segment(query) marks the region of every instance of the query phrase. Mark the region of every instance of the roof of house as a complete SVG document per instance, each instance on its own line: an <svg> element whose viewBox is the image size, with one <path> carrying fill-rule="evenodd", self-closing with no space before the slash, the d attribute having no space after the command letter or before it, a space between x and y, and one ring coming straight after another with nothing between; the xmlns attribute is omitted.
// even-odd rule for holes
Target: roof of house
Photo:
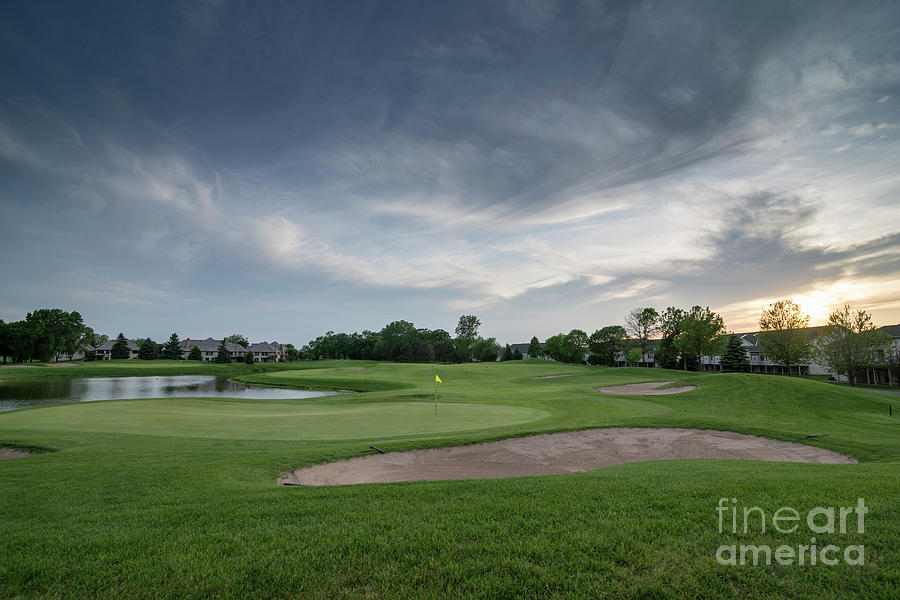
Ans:
<svg viewBox="0 0 900 600"><path fill-rule="evenodd" d="M210 337L202 340L187 338L181 341L179 345L182 351L189 351L196 346L200 351L207 352L217 352L222 340L217 340ZM229 353L238 352L246 352L247 349L242 345L231 342L226 342L226 348Z"/></svg>
<svg viewBox="0 0 900 600"><path fill-rule="evenodd" d="M105 350L111 350L117 339L111 339L97 347L96 346L96 350L104 351ZM131 340L126 339L126 343L130 351L136 351L140 350L137 344Z"/></svg>
<svg viewBox="0 0 900 600"><path fill-rule="evenodd" d="M276 348L272 345L266 342L260 342L251 344L250 349L253 353L266 352L276 352Z"/></svg>
<svg viewBox="0 0 900 600"><path fill-rule="evenodd" d="M900 338L900 324L896 324L894 325L884 326L879 329L889 334L893 338Z"/></svg>

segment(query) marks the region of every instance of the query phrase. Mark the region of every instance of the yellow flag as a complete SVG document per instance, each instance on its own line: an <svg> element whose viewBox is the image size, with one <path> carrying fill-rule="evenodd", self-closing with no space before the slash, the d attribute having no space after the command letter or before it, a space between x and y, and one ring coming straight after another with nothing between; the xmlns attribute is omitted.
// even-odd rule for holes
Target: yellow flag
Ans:
<svg viewBox="0 0 900 600"><path fill-rule="evenodd" d="M438 383L442 383L441 379L439 377L436 373L435 376L435 382Z"/></svg>

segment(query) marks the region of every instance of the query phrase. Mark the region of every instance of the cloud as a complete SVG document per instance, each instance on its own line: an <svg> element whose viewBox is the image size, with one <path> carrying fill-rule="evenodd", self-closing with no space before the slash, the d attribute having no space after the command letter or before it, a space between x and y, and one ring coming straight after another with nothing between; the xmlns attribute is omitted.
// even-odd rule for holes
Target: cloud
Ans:
<svg viewBox="0 0 900 600"><path fill-rule="evenodd" d="M615 323L635 304L741 307L741 303L803 292L818 302L851 280L878 302L898 273L896 223L900 220L896 91L900 84L900 53L893 41L896 9L815 4L676 6L659 3L526 2L373 5L353 8L224 4L146 8L121 3L101 10L63 7L52 24L29 4L10 12L7 29L22 35L0 37L7 87L0 108L0 218L4 249L27 259L2 265L12 306L65 294L55 283L75 271L89 284L72 283L84 303L99 303L103 295L131 301L137 317L181 298L202 304L223 301L222 315L232 313L241 288L292 298L337 329L354 313L376 319L482 310L512 335L527 320L551 331ZM314 328L297 318L296 332Z"/></svg>

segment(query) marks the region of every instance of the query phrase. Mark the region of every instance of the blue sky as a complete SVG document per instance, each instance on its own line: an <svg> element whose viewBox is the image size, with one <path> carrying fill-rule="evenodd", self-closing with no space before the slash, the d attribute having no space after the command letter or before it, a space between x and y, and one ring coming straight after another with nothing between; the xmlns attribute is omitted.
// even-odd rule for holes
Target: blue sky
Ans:
<svg viewBox="0 0 900 600"><path fill-rule="evenodd" d="M483 333L509 343L616 323L634 306L707 305L724 315L729 330L752 330L764 304L791 296L820 324L830 308L845 301L870 310L880 324L900 323L900 4L858 2L534 2L222 2L7 3L0 18L0 250L0 318L11 321L40 306L79 310L98 332L153 338L221 336L232 332L301 344L327 330L377 329L397 318L452 331L460 313L480 316Z"/></svg>

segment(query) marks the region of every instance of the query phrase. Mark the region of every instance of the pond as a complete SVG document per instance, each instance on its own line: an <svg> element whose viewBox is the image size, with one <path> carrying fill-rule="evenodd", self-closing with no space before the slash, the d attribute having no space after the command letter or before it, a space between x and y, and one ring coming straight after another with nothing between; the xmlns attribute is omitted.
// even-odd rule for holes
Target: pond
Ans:
<svg viewBox="0 0 900 600"><path fill-rule="evenodd" d="M0 412L35 406L80 402L120 399L181 397L239 398L256 399L302 399L334 395L342 392L315 390L298 390L250 385L232 381L223 376L153 376L145 377L87 378L60 378L3 382L0 386Z"/></svg>

